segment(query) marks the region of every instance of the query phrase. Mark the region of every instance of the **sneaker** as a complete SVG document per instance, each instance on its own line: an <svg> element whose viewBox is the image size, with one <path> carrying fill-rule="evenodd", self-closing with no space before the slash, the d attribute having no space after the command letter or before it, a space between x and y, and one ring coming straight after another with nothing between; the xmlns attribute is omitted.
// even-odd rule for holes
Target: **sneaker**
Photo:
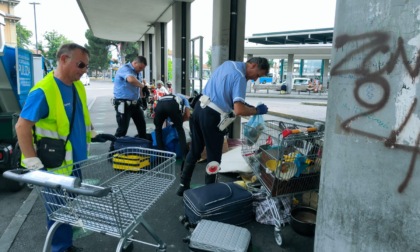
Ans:
<svg viewBox="0 0 420 252"><path fill-rule="evenodd" d="M72 246L63 251L66 252L79 252L83 251L83 248L75 247L76 246Z"/></svg>
<svg viewBox="0 0 420 252"><path fill-rule="evenodd" d="M190 188L190 186L188 185L189 186L181 184L180 185L176 193L177 195L182 197L185 190L191 189Z"/></svg>

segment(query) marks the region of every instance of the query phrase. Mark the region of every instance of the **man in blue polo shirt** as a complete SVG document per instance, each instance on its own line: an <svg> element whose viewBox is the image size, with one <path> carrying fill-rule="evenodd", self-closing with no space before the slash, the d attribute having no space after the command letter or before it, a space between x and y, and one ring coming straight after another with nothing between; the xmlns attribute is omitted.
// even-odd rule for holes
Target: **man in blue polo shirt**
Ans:
<svg viewBox="0 0 420 252"><path fill-rule="evenodd" d="M114 105L116 113L116 118L118 126L115 135L117 137L121 137L126 135L129 127L130 119L132 118L138 133L138 137L142 138L146 138L146 125L143 111L140 109L141 103L139 102L140 90L145 86L145 82L141 73L147 65L146 57L141 56L137 56L133 61L120 67L116 73L114 80Z"/></svg>
<svg viewBox="0 0 420 252"><path fill-rule="evenodd" d="M224 137L227 132L226 127L233 121L235 116L247 116L267 113L268 109L266 105L261 104L256 107L248 105L245 100L247 80L257 80L259 77L264 76L269 72L269 65L267 59L258 57L248 59L246 63L242 62L226 61L216 69L203 91L203 95L195 105L190 124L192 135L191 147L187 155L181 176L181 183L176 195L182 196L184 191L190 188L190 183L195 165L201 156L202 150L206 147L208 163L214 161L220 164L221 160ZM216 174L206 173L205 180L206 184L214 183L216 179Z"/></svg>

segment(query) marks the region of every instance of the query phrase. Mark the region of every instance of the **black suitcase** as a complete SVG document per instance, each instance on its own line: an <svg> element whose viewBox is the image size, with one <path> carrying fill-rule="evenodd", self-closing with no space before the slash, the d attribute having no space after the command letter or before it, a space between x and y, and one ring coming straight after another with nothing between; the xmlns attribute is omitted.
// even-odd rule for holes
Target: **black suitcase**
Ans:
<svg viewBox="0 0 420 252"><path fill-rule="evenodd" d="M184 203L186 220L190 225L194 226L202 219L211 220L236 225L244 224L253 220L252 200L253 201L252 193L232 182L227 183L215 183L192 189L186 190L184 193Z"/></svg>
<svg viewBox="0 0 420 252"><path fill-rule="evenodd" d="M129 147L135 147L152 148L152 142L146 139L139 138L135 137L123 136L125 137L120 137L115 140L114 145L114 150L117 150Z"/></svg>

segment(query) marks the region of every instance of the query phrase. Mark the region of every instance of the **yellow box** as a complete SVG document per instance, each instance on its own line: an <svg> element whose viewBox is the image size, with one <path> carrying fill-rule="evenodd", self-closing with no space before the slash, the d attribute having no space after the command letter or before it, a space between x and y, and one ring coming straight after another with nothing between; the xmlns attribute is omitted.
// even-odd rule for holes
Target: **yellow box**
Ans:
<svg viewBox="0 0 420 252"><path fill-rule="evenodd" d="M141 169L150 165L150 158L151 157L132 154L114 154L113 159L113 168L119 170L138 171Z"/></svg>

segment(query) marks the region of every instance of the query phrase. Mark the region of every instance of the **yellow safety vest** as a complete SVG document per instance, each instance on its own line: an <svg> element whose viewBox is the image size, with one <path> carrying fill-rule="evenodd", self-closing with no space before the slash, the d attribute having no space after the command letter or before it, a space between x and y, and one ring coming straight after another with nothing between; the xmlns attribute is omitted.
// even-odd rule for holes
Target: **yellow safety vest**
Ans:
<svg viewBox="0 0 420 252"><path fill-rule="evenodd" d="M49 114L46 118L42 119L35 123L35 135L38 140L44 137L56 139L61 139L65 141L70 133L70 122L66 114L61 94L57 84L54 78L53 70L33 87L30 92L31 92L37 89L42 89L45 95L49 110ZM77 81L72 83L74 84L82 104L84 119L86 130L86 136L87 146L91 141L91 122L88 109L86 93L83 85L81 81ZM65 159L62 166L67 166L69 167L55 170L54 172L59 174L70 175L72 171L73 156L72 145L70 141L67 141L65 148L66 152ZM22 160L25 158L22 154ZM88 145L87 149L89 149Z"/></svg>

